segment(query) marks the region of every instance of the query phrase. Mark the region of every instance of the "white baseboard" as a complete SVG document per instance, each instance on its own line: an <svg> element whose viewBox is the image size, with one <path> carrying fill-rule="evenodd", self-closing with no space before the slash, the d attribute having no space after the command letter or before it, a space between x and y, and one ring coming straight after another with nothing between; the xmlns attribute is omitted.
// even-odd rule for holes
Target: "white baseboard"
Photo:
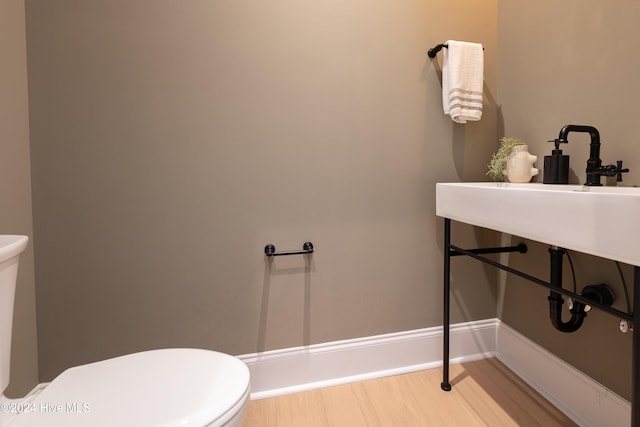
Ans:
<svg viewBox="0 0 640 427"><path fill-rule="evenodd" d="M8 398L3 395L5 394L0 393L0 418L0 426L8 426L18 414L18 410L9 410L14 407L19 408L26 408L37 396L41 391L49 385L49 382L37 384L24 398Z"/></svg>
<svg viewBox="0 0 640 427"><path fill-rule="evenodd" d="M356 381L435 368L442 365L442 326L307 346L239 356L250 368L252 381L252 400ZM580 426L622 426L630 424L631 406L628 402L535 343L495 318L452 325L450 354L452 363L460 363L495 356L526 382Z"/></svg>
<svg viewBox="0 0 640 427"><path fill-rule="evenodd" d="M500 322L497 332L497 358L515 373L580 426L629 426L631 419L631 407L630 403L548 351L505 324Z"/></svg>
<svg viewBox="0 0 640 427"><path fill-rule="evenodd" d="M442 365L442 326L423 329L306 346L239 356L249 367L251 374L252 399L257 399L356 381L434 368ZM497 318L452 325L450 353L452 364L496 356L496 334Z"/></svg>

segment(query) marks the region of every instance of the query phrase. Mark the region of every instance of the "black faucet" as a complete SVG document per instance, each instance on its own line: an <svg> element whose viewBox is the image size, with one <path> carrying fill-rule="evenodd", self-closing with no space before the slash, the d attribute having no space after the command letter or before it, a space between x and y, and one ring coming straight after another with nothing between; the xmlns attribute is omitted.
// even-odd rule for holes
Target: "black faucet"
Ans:
<svg viewBox="0 0 640 427"><path fill-rule="evenodd" d="M566 125L561 129L556 143L568 143L567 137L570 132L578 132L589 133L591 138L590 147L590 156L587 161L586 174L586 180L585 185L590 186L601 186L600 179L601 176L617 176L617 181L622 182L622 173L628 173L629 169L622 169L622 161L617 161L617 166L611 165L602 166L602 161L600 158L600 136L598 131L595 127L580 125Z"/></svg>

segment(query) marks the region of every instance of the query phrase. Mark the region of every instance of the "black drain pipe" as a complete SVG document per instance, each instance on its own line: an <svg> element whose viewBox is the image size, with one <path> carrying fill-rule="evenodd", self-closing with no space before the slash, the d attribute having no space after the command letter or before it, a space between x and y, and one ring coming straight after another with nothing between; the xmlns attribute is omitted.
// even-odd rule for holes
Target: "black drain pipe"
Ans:
<svg viewBox="0 0 640 427"><path fill-rule="evenodd" d="M563 323L562 316L562 311L564 300L561 294L552 290L548 298L551 322L556 329L562 332L568 333L577 331L583 323L586 312L584 311L585 305L579 301L575 301L570 311L571 317L569 321ZM549 249L550 257L550 284L555 287L562 288L562 264L565 251L554 246Z"/></svg>

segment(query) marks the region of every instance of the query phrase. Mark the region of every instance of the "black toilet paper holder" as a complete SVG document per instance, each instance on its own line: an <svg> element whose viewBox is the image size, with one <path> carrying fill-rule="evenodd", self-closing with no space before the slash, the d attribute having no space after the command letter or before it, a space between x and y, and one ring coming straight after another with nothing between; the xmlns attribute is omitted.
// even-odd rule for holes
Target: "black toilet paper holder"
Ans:
<svg viewBox="0 0 640 427"><path fill-rule="evenodd" d="M276 247L272 244L267 244L264 249L265 255L268 257L281 256L292 255L296 255L303 254L301 255L311 254L314 252L314 248L312 242L304 242L302 251L288 251L276 252Z"/></svg>

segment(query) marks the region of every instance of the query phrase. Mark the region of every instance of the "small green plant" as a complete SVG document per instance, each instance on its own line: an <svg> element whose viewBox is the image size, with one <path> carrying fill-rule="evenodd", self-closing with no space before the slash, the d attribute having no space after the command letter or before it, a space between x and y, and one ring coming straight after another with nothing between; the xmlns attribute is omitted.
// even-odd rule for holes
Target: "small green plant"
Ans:
<svg viewBox="0 0 640 427"><path fill-rule="evenodd" d="M502 137L500 140L500 147L496 153L493 153L492 157L488 165L488 170L486 174L494 181L504 181L504 176L503 172L506 168L506 163L513 147L526 144L525 142L517 138L509 137Z"/></svg>

